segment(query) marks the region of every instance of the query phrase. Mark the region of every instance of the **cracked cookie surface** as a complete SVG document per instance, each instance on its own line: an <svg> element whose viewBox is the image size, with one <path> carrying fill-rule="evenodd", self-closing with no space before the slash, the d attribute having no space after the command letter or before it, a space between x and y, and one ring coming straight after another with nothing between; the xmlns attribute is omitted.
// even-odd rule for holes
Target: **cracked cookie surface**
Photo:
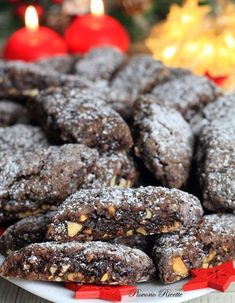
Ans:
<svg viewBox="0 0 235 303"><path fill-rule="evenodd" d="M88 171L93 166L95 161L99 156L97 151L90 149L84 145L68 144L60 147L56 146L52 146L47 148L38 148L33 151L19 151L16 153L8 153L2 152L0 159L0 222L8 221L13 219L26 217L41 212L45 212L49 209L54 208L66 198L80 187Z"/></svg>
<svg viewBox="0 0 235 303"><path fill-rule="evenodd" d="M32 243L38 243L46 241L46 235L47 227L53 214L53 212L48 212L50 213L35 215L37 216L31 216L23 219L8 227L0 237L0 253L5 256L9 255L18 250Z"/></svg>
<svg viewBox="0 0 235 303"><path fill-rule="evenodd" d="M129 149L132 145L132 139L130 129L118 113L117 113L110 107L92 90L84 90L64 88L58 88L56 89L43 91L36 99L28 103L32 113L36 113L40 123L44 129L53 140L68 143L81 143L91 147L95 147L103 151L112 150Z"/></svg>
<svg viewBox="0 0 235 303"><path fill-rule="evenodd" d="M184 227L190 226L196 223L202 217L202 208L199 200L194 196L182 191L175 189L170 189L159 187L147 186L149 187L129 188L105 188L99 189L81 190L70 196L57 210L48 228L48 239L63 242L77 240L107 240L119 237L132 236L138 234L144 235L174 231L178 231Z"/></svg>
<svg viewBox="0 0 235 303"><path fill-rule="evenodd" d="M17 98L34 97L38 94L40 90L45 89L51 87L55 87L66 86L72 88L74 87L79 88L85 88L93 86L89 80L81 79L74 75L67 75L61 74L50 68L43 68L36 64L32 63L28 63L20 61L6 61L0 60L0 98Z"/></svg>
<svg viewBox="0 0 235 303"><path fill-rule="evenodd" d="M187 75L167 81L164 83L158 85L150 92L155 98L155 102L161 105L164 105L170 108L173 108L179 111L184 117L189 122L195 114L202 111L202 110L207 104L215 101L222 93L221 91L215 84L205 77L187 74Z"/></svg>
<svg viewBox="0 0 235 303"><path fill-rule="evenodd" d="M31 280L39 280L60 282L63 281L70 281L82 283L103 284L118 284L122 285L133 283L147 281L154 277L155 269L151 259L143 252L139 250L130 248L126 246L118 245L102 242L88 242L84 243L76 242L65 243L45 242L47 243L33 244L28 246L16 252L7 258L0 269L0 273L5 277L21 278Z"/></svg>
<svg viewBox="0 0 235 303"><path fill-rule="evenodd" d="M93 81L107 80L107 81L111 80L113 75L120 67L126 60L126 56L117 49L110 47L99 47L93 49L86 54L76 63L75 68L75 73L79 76L88 80Z"/></svg>
<svg viewBox="0 0 235 303"><path fill-rule="evenodd" d="M180 113L173 109L161 106L151 101L151 98L147 96L141 96L135 104L134 116L135 144L135 154L142 159L145 165L164 186L175 188L180 188L186 183L189 173L193 152L193 135L190 126L184 119Z"/></svg>
<svg viewBox="0 0 235 303"><path fill-rule="evenodd" d="M204 207L212 211L230 212L229 211L235 212L235 190L234 192L235 184L235 119L225 119L225 121L216 120L205 126L200 134L197 153L198 176L200 185L202 190L203 202Z"/></svg>
<svg viewBox="0 0 235 303"><path fill-rule="evenodd" d="M162 235L156 238L156 242L153 248L152 256L161 280L165 283L172 283L182 279L189 275L189 270L196 268L206 268L218 265L235 257L235 215L225 214L219 215L215 214L213 215L207 215L202 218L201 222L188 230L178 234L174 234Z"/></svg>
<svg viewBox="0 0 235 303"><path fill-rule="evenodd" d="M121 114L127 120L132 117L132 108L134 103L136 99L140 94L149 92L153 86L160 82L167 77L168 73L168 69L159 61L154 60L151 56L145 55L136 55L135 57L131 58L127 64L117 72L115 76L112 80L110 84L110 89L108 101L111 106Z"/></svg>

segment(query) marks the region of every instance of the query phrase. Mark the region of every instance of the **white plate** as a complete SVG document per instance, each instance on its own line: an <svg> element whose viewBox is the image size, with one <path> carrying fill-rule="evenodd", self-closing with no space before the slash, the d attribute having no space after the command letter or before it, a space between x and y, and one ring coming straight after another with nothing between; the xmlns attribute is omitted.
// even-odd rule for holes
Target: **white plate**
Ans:
<svg viewBox="0 0 235 303"><path fill-rule="evenodd" d="M157 281L150 283L141 283L137 285L139 295L134 297L126 296L122 299L122 302L133 303L143 303L144 300L147 303L181 303L210 293L214 290L208 288L208 289L184 292L181 289L186 280L169 285L164 285ZM40 282L32 282L24 280L14 279L9 279L9 281L18 286L40 297L56 303L103 303L106 301L93 299L92 300L86 299L88 300L75 300L73 297L75 293L71 291L64 288L62 284L58 283ZM3 262L4 258L0 255L0 264Z"/></svg>

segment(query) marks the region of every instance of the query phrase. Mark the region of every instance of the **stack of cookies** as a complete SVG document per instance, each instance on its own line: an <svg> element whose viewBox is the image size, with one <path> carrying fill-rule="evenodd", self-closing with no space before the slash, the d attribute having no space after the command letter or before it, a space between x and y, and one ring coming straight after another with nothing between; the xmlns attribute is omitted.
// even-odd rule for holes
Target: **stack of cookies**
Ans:
<svg viewBox="0 0 235 303"><path fill-rule="evenodd" d="M0 240L0 253L7 257L0 269L0 274L5 277L61 282L72 281L82 283L107 284L128 284L160 278L163 283L172 283L188 276L191 268L207 268L222 263L235 257L235 95L226 95L207 78L194 75L188 70L168 68L148 55L139 55L129 59L114 48L105 47L92 50L83 57L67 56L41 60L35 63L13 62L0 61L0 223L8 226Z"/></svg>

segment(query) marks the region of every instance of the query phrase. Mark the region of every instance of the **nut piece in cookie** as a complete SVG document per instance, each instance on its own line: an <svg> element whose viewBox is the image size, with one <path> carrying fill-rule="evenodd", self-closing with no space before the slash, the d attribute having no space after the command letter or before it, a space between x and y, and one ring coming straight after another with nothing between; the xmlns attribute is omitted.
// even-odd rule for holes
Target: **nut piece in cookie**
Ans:
<svg viewBox="0 0 235 303"><path fill-rule="evenodd" d="M28 246L16 252L7 258L0 269L0 274L5 277L12 278L21 278L29 280L37 280L61 282L60 281L99 284L105 284L109 285L116 284L128 284L147 281L154 277L155 269L152 260L143 252L137 249L133 249L126 246L118 245L102 242L89 242L85 243L75 242L65 243L61 244L53 242L45 242L47 243L33 244Z"/></svg>
<svg viewBox="0 0 235 303"><path fill-rule="evenodd" d="M205 126L200 134L197 153L198 176L200 185L202 190L203 202L204 207L212 211L221 212L235 212L235 119L231 117L223 120L216 120Z"/></svg>
<svg viewBox="0 0 235 303"><path fill-rule="evenodd" d="M29 118L27 113L27 109L22 105L12 101L8 100L0 100L0 127L4 127L13 125L18 123L22 123L26 124L29 122Z"/></svg>
<svg viewBox="0 0 235 303"><path fill-rule="evenodd" d="M211 81L205 77L189 74L185 74L187 75L177 78L173 79L164 83L157 85L151 92L155 97L155 102L162 105L178 110L184 117L188 121L190 121L194 115L202 111L202 110L207 104L215 101L222 93L220 89Z"/></svg>
<svg viewBox="0 0 235 303"><path fill-rule="evenodd" d="M142 159L146 166L161 183L165 186L173 188L181 188L186 182L189 174L191 161L193 153L193 135L190 127L179 112L171 108L164 107L153 102L151 96L146 95L139 98L135 104L134 119L135 141L135 154Z"/></svg>
<svg viewBox="0 0 235 303"><path fill-rule="evenodd" d="M42 130L38 127L29 125L17 124L12 126L6 127L0 127L0 152L7 151L13 152L21 149L25 151L28 150L33 150L39 148L46 147L50 146Z"/></svg>
<svg viewBox="0 0 235 303"><path fill-rule="evenodd" d="M130 188L105 188L99 189L81 190L72 195L58 208L49 225L48 230L48 239L63 242L78 240L107 240L115 238L135 235L139 234L144 235L159 233L165 233L173 231L178 231L185 227L191 226L198 222L202 216L202 208L199 200L194 196L180 190L149 186L150 187ZM80 219L84 214L86 218L86 221Z"/></svg>
<svg viewBox="0 0 235 303"><path fill-rule="evenodd" d="M156 242L152 252L152 256L159 275L163 283L172 283L188 276L191 269L198 268L206 268L218 265L224 262L235 258L235 216L230 214L216 215L218 214L204 216L200 223L194 227L184 232L177 234L162 235L156 238Z"/></svg>
<svg viewBox="0 0 235 303"><path fill-rule="evenodd" d="M28 103L32 113L38 117L38 121L49 135L52 138L56 141L71 143L81 143L91 147L96 147L104 151L111 150L129 149L132 145L132 139L130 130L128 126L120 116L111 107L106 104L104 100L99 97L94 90L86 90L63 88L52 89L41 92L39 96L30 102Z"/></svg>
<svg viewBox="0 0 235 303"><path fill-rule="evenodd" d="M49 209L53 209L71 194L73 193L83 184L84 178L92 167L99 156L97 151L89 148L83 145L73 144L59 146L53 146L46 148L38 148L33 151L27 151L21 150L16 153L8 153L2 152L0 155L0 222L8 221L13 219L22 218L39 213L45 212Z"/></svg>
<svg viewBox="0 0 235 303"><path fill-rule="evenodd" d="M79 76L88 80L93 81L106 80L110 80L113 75L120 67L126 60L126 56L117 49L110 47L99 47L93 49L86 54L76 63L75 68L75 73Z"/></svg>
<svg viewBox="0 0 235 303"><path fill-rule="evenodd" d="M46 214L40 214L35 216L31 216L21 220L7 228L0 238L0 253L6 256L11 254L15 251L20 249L32 243L38 243L46 241L46 234L47 226L53 213L54 212L50 212Z"/></svg>

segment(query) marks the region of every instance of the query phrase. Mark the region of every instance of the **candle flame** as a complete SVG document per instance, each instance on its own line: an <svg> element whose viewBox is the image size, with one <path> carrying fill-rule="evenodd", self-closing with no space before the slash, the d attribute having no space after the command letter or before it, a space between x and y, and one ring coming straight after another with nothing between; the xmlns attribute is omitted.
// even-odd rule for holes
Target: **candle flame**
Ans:
<svg viewBox="0 0 235 303"><path fill-rule="evenodd" d="M37 30L39 26L39 24L38 15L36 10L34 6L28 6L25 13L25 25L28 30L33 31Z"/></svg>
<svg viewBox="0 0 235 303"><path fill-rule="evenodd" d="M102 0L91 0L90 5L90 10L93 15L100 16L104 15L104 5Z"/></svg>

